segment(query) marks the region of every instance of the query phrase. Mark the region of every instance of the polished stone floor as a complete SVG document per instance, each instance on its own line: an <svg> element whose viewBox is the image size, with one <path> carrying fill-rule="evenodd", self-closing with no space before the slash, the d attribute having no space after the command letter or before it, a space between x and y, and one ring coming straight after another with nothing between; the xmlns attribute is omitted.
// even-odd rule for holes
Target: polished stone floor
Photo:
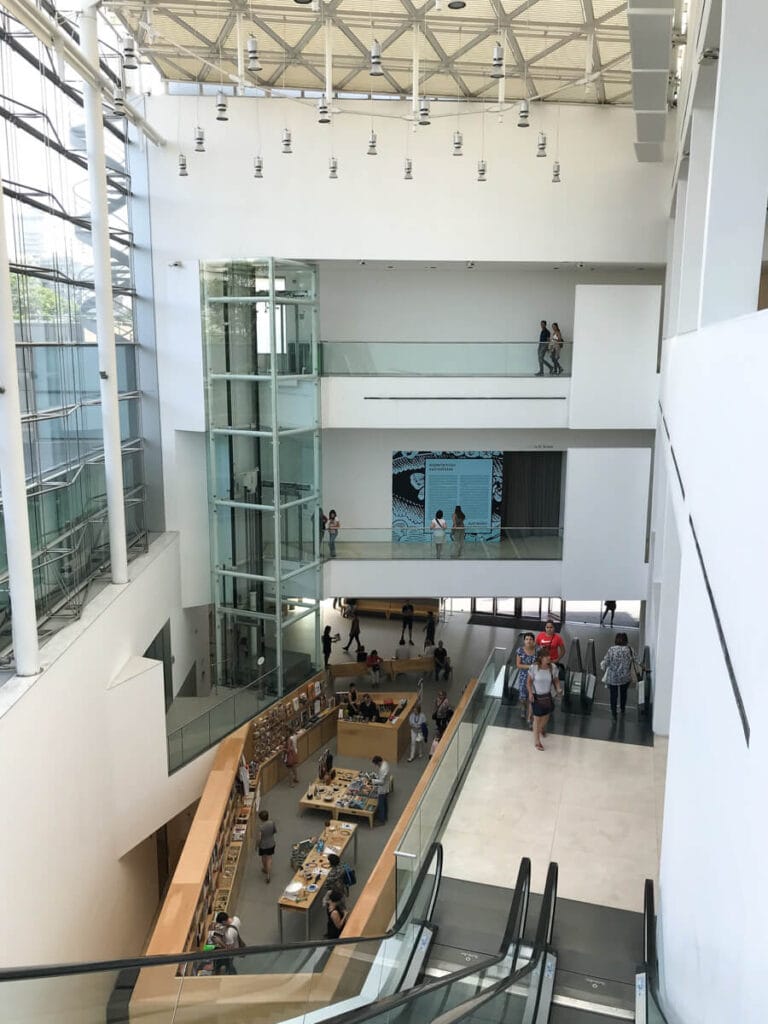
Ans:
<svg viewBox="0 0 768 1024"><path fill-rule="evenodd" d="M521 856L530 856L533 870L532 889L541 892L550 860L558 862L560 897L631 911L641 911L644 879L657 879L666 763L666 741L644 746L559 735L547 736L544 753L534 749L531 733L505 728L489 727L444 834L447 876L498 886L512 886Z"/></svg>

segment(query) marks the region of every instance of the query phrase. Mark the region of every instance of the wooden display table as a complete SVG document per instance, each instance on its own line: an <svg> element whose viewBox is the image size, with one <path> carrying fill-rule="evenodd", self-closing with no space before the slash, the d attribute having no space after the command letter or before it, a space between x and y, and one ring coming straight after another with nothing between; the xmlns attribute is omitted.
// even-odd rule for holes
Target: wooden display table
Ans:
<svg viewBox="0 0 768 1024"><path fill-rule="evenodd" d="M323 853L319 852L316 844L311 850L278 901L277 907L280 944L284 943L283 932L283 911L298 912L304 914L305 936L308 941L310 936L310 912L315 902L321 895L329 869L327 853L336 853L340 858L354 837L354 861L357 861L357 824L335 822L326 826L320 838L324 844Z"/></svg>
<svg viewBox="0 0 768 1024"><path fill-rule="evenodd" d="M380 716L385 717L381 706L387 701L397 706L404 698L405 706L395 722L371 722L352 719L339 719L337 723L337 751L339 756L368 758L379 755L392 764L396 764L409 749L410 737L409 717L417 701L417 693L381 693L378 690L371 692L371 697L377 706Z"/></svg>
<svg viewBox="0 0 768 1024"><path fill-rule="evenodd" d="M321 810L332 818L337 820L340 814L366 818L371 828L378 801L374 786L364 786L362 793L358 793L358 785L362 772L350 769L337 768L334 783L328 786L315 780L298 804L302 810ZM362 807L348 806L351 800L363 803ZM311 799L309 792L317 793ZM333 796L330 801L325 796Z"/></svg>

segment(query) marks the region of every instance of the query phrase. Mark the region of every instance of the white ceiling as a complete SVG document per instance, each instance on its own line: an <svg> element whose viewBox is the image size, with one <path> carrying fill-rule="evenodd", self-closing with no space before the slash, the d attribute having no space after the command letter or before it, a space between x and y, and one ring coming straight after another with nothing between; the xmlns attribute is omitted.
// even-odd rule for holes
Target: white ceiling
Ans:
<svg viewBox="0 0 768 1024"><path fill-rule="evenodd" d="M632 104L632 85L627 0L467 0L464 10L449 10L445 0L340 0L319 1L319 12L290 0L164 0L152 6L141 0L106 0L105 7L136 40L142 57L152 62L165 79L224 83L239 75L238 58L251 34L257 37L262 73L243 73L244 84L279 89L322 90L325 82L324 21L332 21L333 85L338 92L410 95L414 24L420 27L420 92L428 96L496 100L498 85L489 75L492 49L498 39L505 49L505 93L507 101L536 96L561 102ZM381 41L384 77L369 75L369 48L374 37Z"/></svg>

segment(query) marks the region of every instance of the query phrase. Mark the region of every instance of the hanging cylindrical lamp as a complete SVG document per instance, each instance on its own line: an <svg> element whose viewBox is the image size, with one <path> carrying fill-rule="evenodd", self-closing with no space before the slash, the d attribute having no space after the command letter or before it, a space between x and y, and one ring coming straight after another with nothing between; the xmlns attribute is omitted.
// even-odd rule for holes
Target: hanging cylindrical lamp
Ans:
<svg viewBox="0 0 768 1024"><path fill-rule="evenodd" d="M323 96L318 101L318 124L331 124L331 119L328 104Z"/></svg>
<svg viewBox="0 0 768 1024"><path fill-rule="evenodd" d="M463 156L463 133L458 129L453 132L453 156Z"/></svg>
<svg viewBox="0 0 768 1024"><path fill-rule="evenodd" d="M487 162L483 159L479 159L477 166L477 182L485 182L487 179Z"/></svg>
<svg viewBox="0 0 768 1024"><path fill-rule="evenodd" d="M217 121L228 121L228 100L226 94L220 89L217 94L216 103L216 108L217 112L216 117Z"/></svg>
<svg viewBox="0 0 768 1024"><path fill-rule="evenodd" d="M123 91L120 89L115 89L113 95L112 105L115 114L122 115L125 113L125 105Z"/></svg>
<svg viewBox="0 0 768 1024"><path fill-rule="evenodd" d="M282 154L292 154L292 137L290 128L285 128L282 132L281 140L282 144Z"/></svg>
<svg viewBox="0 0 768 1024"><path fill-rule="evenodd" d="M195 130L195 151L200 153L205 152L205 130L198 126Z"/></svg>
<svg viewBox="0 0 768 1024"><path fill-rule="evenodd" d="M329 178L334 180L338 178L338 160L333 155L329 160Z"/></svg>
<svg viewBox="0 0 768 1024"><path fill-rule="evenodd" d="M370 75L376 77L383 76L381 45L377 39L374 39L371 46L370 53Z"/></svg>
<svg viewBox="0 0 768 1024"><path fill-rule="evenodd" d="M449 0L447 5L449 9L454 10L460 10L466 7L466 0Z"/></svg>
<svg viewBox="0 0 768 1024"><path fill-rule="evenodd" d="M369 138L368 143L367 155L372 156L377 156L377 136L375 130L371 129Z"/></svg>
<svg viewBox="0 0 768 1024"><path fill-rule="evenodd" d="M411 158L406 157L404 163L404 180L408 181L413 180L413 164Z"/></svg>
<svg viewBox="0 0 768 1024"><path fill-rule="evenodd" d="M490 75L491 79L499 79L504 77L504 51L501 43L498 40L493 47L492 60Z"/></svg>
<svg viewBox="0 0 768 1024"><path fill-rule="evenodd" d="M179 176L185 177L188 176L187 163L187 159L184 154L180 154L178 158Z"/></svg>
<svg viewBox="0 0 768 1024"><path fill-rule="evenodd" d="M254 73L261 72L263 69L259 58L258 49L258 44L257 39L253 36L249 36L246 44L247 70Z"/></svg>
<svg viewBox="0 0 768 1024"><path fill-rule="evenodd" d="M420 100L418 124L421 126L427 126L431 124L430 117L430 110L429 101L425 98Z"/></svg>
<svg viewBox="0 0 768 1024"><path fill-rule="evenodd" d="M537 158L542 158L546 157L547 141L546 135L543 131L539 131L537 145L537 152L536 154Z"/></svg>
<svg viewBox="0 0 768 1024"><path fill-rule="evenodd" d="M555 160L553 164L553 172L552 183L561 183L561 178L560 176L561 172L560 165L559 161Z"/></svg>
<svg viewBox="0 0 768 1024"><path fill-rule="evenodd" d="M524 98L520 100L518 111L518 128L525 128L529 127L529 119L530 113L528 100Z"/></svg>
<svg viewBox="0 0 768 1024"><path fill-rule="evenodd" d="M263 178L263 158L260 156L258 156L253 158L254 174L254 178L260 179Z"/></svg>
<svg viewBox="0 0 768 1024"><path fill-rule="evenodd" d="M136 47L135 40L130 36L124 36L122 44L123 68L126 70L136 70L138 67Z"/></svg>

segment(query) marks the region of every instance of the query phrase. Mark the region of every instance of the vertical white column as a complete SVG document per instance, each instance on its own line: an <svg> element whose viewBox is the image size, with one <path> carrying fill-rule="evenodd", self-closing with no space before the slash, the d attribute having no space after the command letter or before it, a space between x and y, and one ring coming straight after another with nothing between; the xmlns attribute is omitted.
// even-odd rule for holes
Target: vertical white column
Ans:
<svg viewBox="0 0 768 1024"><path fill-rule="evenodd" d="M13 646L17 674L23 676L36 675L40 670L33 573L22 434L19 389L2 187L0 185L0 487L8 566Z"/></svg>
<svg viewBox="0 0 768 1024"><path fill-rule="evenodd" d="M713 114L708 95L703 104L697 92L697 105L692 114L690 151L686 200L686 212L683 232L677 326L670 325L671 333L686 333L697 329L701 279L701 258L704 236L704 216L709 175ZM701 86L702 76L706 76L708 85L714 88L715 76L712 67L702 67L699 80Z"/></svg>
<svg viewBox="0 0 768 1024"><path fill-rule="evenodd" d="M275 596L276 618L275 622L276 636L276 665L278 696L284 693L283 675L283 606L282 583L282 538L280 469L279 416L279 378L277 370L277 317L275 281L275 260L271 256L269 260L270 332L270 366L271 410L274 523L273 522Z"/></svg>
<svg viewBox="0 0 768 1024"><path fill-rule="evenodd" d="M765 121L768 104L768 84L764 64L765 41L768 36L768 3L749 4L741 0L723 0L709 179L706 203L698 320L702 326L756 311L757 305L768 192L768 132Z"/></svg>
<svg viewBox="0 0 768 1024"><path fill-rule="evenodd" d="M419 98L420 58L420 31L418 23L414 22L412 29L412 102L413 120L415 125L418 119L420 96Z"/></svg>
<svg viewBox="0 0 768 1024"><path fill-rule="evenodd" d="M681 174L678 180L675 199L673 220L671 226L671 236L669 240L668 259L665 286L665 301L663 331L663 337L672 337L677 330L680 297L681 271L687 200L687 167L685 175Z"/></svg>
<svg viewBox="0 0 768 1024"><path fill-rule="evenodd" d="M99 361L100 391L112 582L116 584L128 583L126 534L115 342L105 155L103 133L102 100L100 91L83 80L86 143L91 211L91 237L93 256L97 337ZM85 0L81 21L81 40L84 56L96 67L99 61L96 10L93 0Z"/></svg>

